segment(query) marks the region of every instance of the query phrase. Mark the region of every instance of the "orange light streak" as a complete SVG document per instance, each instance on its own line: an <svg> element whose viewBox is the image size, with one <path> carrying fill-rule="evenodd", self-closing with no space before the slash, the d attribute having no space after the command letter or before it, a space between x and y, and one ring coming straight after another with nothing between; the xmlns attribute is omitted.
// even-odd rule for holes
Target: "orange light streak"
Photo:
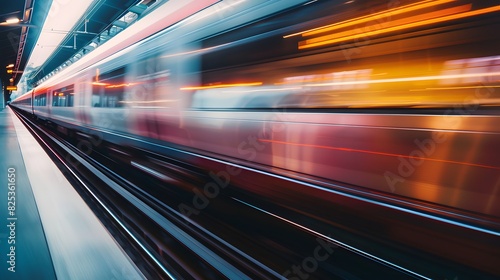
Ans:
<svg viewBox="0 0 500 280"><path fill-rule="evenodd" d="M370 36L377 35L389 32L428 25L452 20L464 18L493 12L500 11L500 5L492 7L479 10L472 11L440 17L402 25L363 33L349 36L342 38L338 38L310 44L307 44L307 39L304 45L299 46L299 49L303 49L308 48L331 44L358 38Z"/></svg>
<svg viewBox="0 0 500 280"><path fill-rule="evenodd" d="M92 85L106 86L110 84L107 83L97 82L92 82Z"/></svg>
<svg viewBox="0 0 500 280"><path fill-rule="evenodd" d="M139 84L137 83L128 83L126 84L109 85L105 87L107 88L114 88L127 87Z"/></svg>
<svg viewBox="0 0 500 280"><path fill-rule="evenodd" d="M332 41L338 38L342 38L342 41L351 36L362 35L367 36L365 35L369 33L378 31L381 33L389 32L384 30L392 27L396 27L408 25L418 22L430 19L446 16L463 12L470 10L472 5L468 4L462 6L454 7L437 11L431 12L424 14L413 16L389 22L385 28L378 28L376 24L374 25L368 26L354 30L355 31L350 30L329 35L322 36L307 40L299 42L299 47L305 45L312 44L325 41ZM366 32L363 30L374 30Z"/></svg>
<svg viewBox="0 0 500 280"><path fill-rule="evenodd" d="M437 90L449 90L468 89L479 89L486 88L484 89L493 88L500 88L500 86L486 85L482 85L480 86L466 86L448 87L439 87L433 88L415 89L409 89L409 91L418 91Z"/></svg>
<svg viewBox="0 0 500 280"><path fill-rule="evenodd" d="M473 163L456 161L430 158L423 157L419 157L407 155L396 154L380 152L365 150L346 148L320 145L308 144L296 143L281 141L272 140L264 139L258 139L258 141L279 144L307 147L317 148L330 150L334 150L348 152L353 152L370 154L386 156L393 157L400 157L412 159L431 161L443 163L448 163L464 165L485 168L489 169L500 170L500 167Z"/></svg>
<svg viewBox="0 0 500 280"><path fill-rule="evenodd" d="M204 86L190 87L185 87L179 89L181 90L198 90L202 89L221 88L231 87L250 86L258 86L264 84L261 82L253 82L251 83L245 83L225 84L220 84Z"/></svg>
<svg viewBox="0 0 500 280"><path fill-rule="evenodd" d="M388 83L406 82L421 81L437 80L446 79L467 78L474 77L483 77L500 76L500 72L494 72L490 73L485 73L463 74L444 75L426 76L409 77L397 78L384 79L372 80L361 80L357 81L337 82L326 83L314 84L307 84L302 86L317 87L325 86L344 85L371 84Z"/></svg>
<svg viewBox="0 0 500 280"><path fill-rule="evenodd" d="M350 26L367 22L373 20L378 20L382 17L387 16L392 16L421 9L455 1L456 0L442 0L440 1L424 1L407 5L402 7L395 8L388 10L365 16L345 21L316 28L292 34L283 37L286 38L297 35L308 36L314 35Z"/></svg>

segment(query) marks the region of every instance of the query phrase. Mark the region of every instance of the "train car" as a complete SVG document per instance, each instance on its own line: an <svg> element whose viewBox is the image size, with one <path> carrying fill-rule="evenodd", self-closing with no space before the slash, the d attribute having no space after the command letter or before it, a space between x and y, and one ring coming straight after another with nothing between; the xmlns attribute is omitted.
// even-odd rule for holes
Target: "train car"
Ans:
<svg viewBox="0 0 500 280"><path fill-rule="evenodd" d="M25 93L18 97L10 103L10 106L13 106L30 114L33 114L33 91L30 91Z"/></svg>
<svg viewBox="0 0 500 280"><path fill-rule="evenodd" d="M186 150L231 160L273 173L286 174L294 178L325 182L360 190L403 198L421 207L438 207L448 212L465 213L497 221L500 216L500 159L495 153L500 142L500 36L493 36L500 28L500 5L494 1L331 1L288 1L223 1L195 12L180 21L165 23L160 32L151 32L147 18L136 23L35 90L35 100L45 98L44 105L33 107L34 113L68 129L90 134L99 131L105 140L119 142L116 135L179 147ZM170 15L165 5L150 15ZM279 192L266 185L256 193Z"/></svg>
<svg viewBox="0 0 500 280"><path fill-rule="evenodd" d="M490 35L499 25L498 16L499 6L463 1L403 1L399 2L373 1L367 4L332 1L317 1L309 3L302 1L265 1L257 3L230 6L233 14L223 18L217 13L229 6L221 3L204 10L152 36L147 32L138 35L146 38L128 46L126 30L97 53L84 58L79 64L18 99L27 104L33 99L33 113L70 129L95 128L160 140L235 158L362 187L498 217L500 211L498 197L489 195L498 187L499 160L490 153L498 139L498 118L483 109L499 106L498 78L500 73L499 39ZM439 114L429 114L427 108L443 109ZM462 176L453 176L459 169Z"/></svg>

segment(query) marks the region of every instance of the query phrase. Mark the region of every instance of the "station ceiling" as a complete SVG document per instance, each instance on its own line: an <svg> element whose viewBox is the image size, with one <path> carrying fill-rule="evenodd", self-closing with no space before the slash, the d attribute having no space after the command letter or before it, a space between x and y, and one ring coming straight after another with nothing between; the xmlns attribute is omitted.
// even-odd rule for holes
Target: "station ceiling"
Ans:
<svg viewBox="0 0 500 280"><path fill-rule="evenodd" d="M0 78L3 85L16 85L21 77L40 35L48 30L41 30L54 0L37 1L33 0L22 0L14 1L2 1L0 8ZM65 62L90 43L99 34L111 28L119 18L126 14L132 7L137 10L138 6L145 6L157 2L162 2L162 0L94 0L91 5L78 22L67 34L64 39L42 66L37 69L30 77L33 83L42 78ZM14 64L13 73L8 75L6 67L10 64ZM6 23L8 19L17 18L22 21L16 23Z"/></svg>
<svg viewBox="0 0 500 280"><path fill-rule="evenodd" d="M52 0L37 1L31 0L22 0L18 1L2 1L0 8L0 78L3 85L10 85L9 79L14 78L13 84L15 85L21 76L20 73L7 74L6 66L10 64L14 64L14 71L23 71L27 61L41 31L40 25L42 26L52 2ZM16 18L21 22L5 24L7 21Z"/></svg>

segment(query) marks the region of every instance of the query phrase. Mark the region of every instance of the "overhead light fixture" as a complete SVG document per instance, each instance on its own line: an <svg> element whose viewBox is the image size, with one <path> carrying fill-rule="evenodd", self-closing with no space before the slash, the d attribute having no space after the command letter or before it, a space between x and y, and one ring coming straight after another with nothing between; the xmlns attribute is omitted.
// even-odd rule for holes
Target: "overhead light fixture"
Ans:
<svg viewBox="0 0 500 280"><path fill-rule="evenodd" d="M35 25L29 24L31 23L24 22L19 19L15 18L10 18L12 19L8 19L4 22L0 22L0 26L12 26L29 27L36 27L34 28L38 27Z"/></svg>
<svg viewBox="0 0 500 280"><path fill-rule="evenodd" d="M14 64L10 64L5 67L7 68L13 68L14 66Z"/></svg>
<svg viewBox="0 0 500 280"><path fill-rule="evenodd" d="M11 19L7 19L6 22L8 24L12 24L21 22L20 21L20 19L16 18L9 18Z"/></svg>

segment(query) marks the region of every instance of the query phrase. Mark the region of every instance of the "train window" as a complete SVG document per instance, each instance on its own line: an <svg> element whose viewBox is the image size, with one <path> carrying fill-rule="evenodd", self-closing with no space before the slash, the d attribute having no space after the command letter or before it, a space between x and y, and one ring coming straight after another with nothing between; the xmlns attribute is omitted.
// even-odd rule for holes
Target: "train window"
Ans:
<svg viewBox="0 0 500 280"><path fill-rule="evenodd" d="M127 103L129 107L172 107L174 98L171 97L172 92L170 88L170 77L171 73L166 59L159 55L155 55L139 60L129 69L130 76L133 77L133 82L126 84L130 86L127 98Z"/></svg>
<svg viewBox="0 0 500 280"><path fill-rule="evenodd" d="M52 105L55 107L72 107L74 102L74 85L69 85L69 86L55 90L53 93Z"/></svg>
<svg viewBox="0 0 500 280"><path fill-rule="evenodd" d="M116 108L123 107L124 91L124 87L128 85L125 84L125 68L124 67L108 72L101 75L97 74L93 79L92 86L92 107L109 107Z"/></svg>
<svg viewBox="0 0 500 280"><path fill-rule="evenodd" d="M37 95L34 98L34 106L46 106L47 104L46 105L47 98L47 94L45 93Z"/></svg>
<svg viewBox="0 0 500 280"><path fill-rule="evenodd" d="M466 102L488 106L499 103L500 91L490 92L486 98L478 98L475 92L486 86L498 87L498 73L500 66L498 53L499 37L487 35L500 27L500 6L488 1L476 5L459 1L432 1L420 2L412 1L377 1L348 1L349 6L337 1L312 1L308 4L214 36L208 36L200 41L203 50L200 54L200 86L184 87L180 90L195 90L193 108L226 109L230 108L265 109L274 107L297 108L440 108L461 106Z"/></svg>

